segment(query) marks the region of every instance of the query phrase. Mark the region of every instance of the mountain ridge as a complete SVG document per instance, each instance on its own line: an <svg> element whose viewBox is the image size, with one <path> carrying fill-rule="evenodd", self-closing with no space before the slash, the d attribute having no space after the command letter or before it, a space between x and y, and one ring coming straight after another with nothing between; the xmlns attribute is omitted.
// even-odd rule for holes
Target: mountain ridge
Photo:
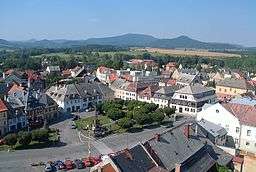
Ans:
<svg viewBox="0 0 256 172"><path fill-rule="evenodd" d="M185 35L183 35L173 38L157 38L153 36L144 34L138 34L129 33L121 35L107 37L95 38L91 38L84 40L76 40L60 39L50 40L46 39L38 40L33 39L33 41L8 41L0 38L0 47L5 47L28 48L67 48L75 46L83 46L92 44L105 45L121 46L132 47L142 47L165 48L181 48L204 49L222 50L227 49L242 49L246 48L245 46L234 44L227 43L205 42L193 39Z"/></svg>

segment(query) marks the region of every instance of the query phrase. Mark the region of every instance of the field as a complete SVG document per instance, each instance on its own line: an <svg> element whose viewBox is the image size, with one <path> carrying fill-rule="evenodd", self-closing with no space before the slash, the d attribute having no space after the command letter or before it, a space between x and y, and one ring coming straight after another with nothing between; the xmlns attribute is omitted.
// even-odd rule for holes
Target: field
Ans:
<svg viewBox="0 0 256 172"><path fill-rule="evenodd" d="M177 56L194 56L211 57L215 57L213 58L220 57L241 57L241 55L237 54L224 53L216 52L212 52L201 50L187 50L169 49L151 48L138 48L140 49L135 49L133 50L138 51L144 52L146 51L150 53L156 53L172 55Z"/></svg>

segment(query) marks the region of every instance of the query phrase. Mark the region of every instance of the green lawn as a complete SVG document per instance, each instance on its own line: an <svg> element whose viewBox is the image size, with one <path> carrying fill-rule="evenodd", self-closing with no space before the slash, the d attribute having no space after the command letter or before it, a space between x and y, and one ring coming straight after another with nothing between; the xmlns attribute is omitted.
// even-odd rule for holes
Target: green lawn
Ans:
<svg viewBox="0 0 256 172"><path fill-rule="evenodd" d="M87 129L85 128L89 125L90 127L93 123L94 124L96 117L94 116L86 118L84 118L80 119L76 121L75 122L78 129ZM98 116L97 118L102 126L103 125L113 122L112 121L112 120L106 116L100 115L102 116Z"/></svg>

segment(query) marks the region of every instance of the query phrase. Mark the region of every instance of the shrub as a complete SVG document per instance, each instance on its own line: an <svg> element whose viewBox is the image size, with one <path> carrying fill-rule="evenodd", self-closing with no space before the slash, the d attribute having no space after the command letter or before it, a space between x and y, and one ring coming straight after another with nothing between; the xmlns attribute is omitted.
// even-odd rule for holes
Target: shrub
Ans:
<svg viewBox="0 0 256 172"><path fill-rule="evenodd" d="M49 139L49 133L47 129L36 129L38 130L33 130L32 133L32 140L40 142L45 142L49 140L48 137Z"/></svg>
<svg viewBox="0 0 256 172"><path fill-rule="evenodd" d="M22 131L18 133L18 139L20 144L23 145L29 145L32 140L32 136L30 132L26 132Z"/></svg>
<svg viewBox="0 0 256 172"><path fill-rule="evenodd" d="M156 111L158 112L154 112L150 114L150 116L152 120L153 121L159 123L160 123L164 120L165 116L161 111Z"/></svg>
<svg viewBox="0 0 256 172"><path fill-rule="evenodd" d="M5 143L10 146L14 146L17 142L17 135L15 134L9 134L5 136L4 139Z"/></svg>
<svg viewBox="0 0 256 172"><path fill-rule="evenodd" d="M124 117L125 114L120 110L115 108L111 108L113 109L109 109L107 112L107 116L113 120L117 120L123 117Z"/></svg>
<svg viewBox="0 0 256 172"><path fill-rule="evenodd" d="M126 129L133 127L134 122L130 119L126 117L124 118L123 118L118 121L118 125L123 128Z"/></svg>

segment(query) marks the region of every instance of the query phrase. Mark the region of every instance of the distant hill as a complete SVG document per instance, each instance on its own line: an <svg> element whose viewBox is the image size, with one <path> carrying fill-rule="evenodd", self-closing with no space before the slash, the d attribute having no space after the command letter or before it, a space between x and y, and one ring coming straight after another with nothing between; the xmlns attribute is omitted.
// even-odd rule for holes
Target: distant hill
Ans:
<svg viewBox="0 0 256 172"><path fill-rule="evenodd" d="M245 49L245 47L239 45L224 43L219 43L203 42L190 38L186 36L180 36L175 38L169 39L160 39L149 35L139 34L125 34L123 35L110 37L100 38L92 38L85 40L67 40L63 39L53 40L46 40L48 39L40 40L18 41L7 41L0 38L0 47L28 48L32 47L45 48L63 48L81 46L89 45L93 44L104 45L123 46L134 47L143 47L166 48L181 48L204 49L218 50L233 49Z"/></svg>

